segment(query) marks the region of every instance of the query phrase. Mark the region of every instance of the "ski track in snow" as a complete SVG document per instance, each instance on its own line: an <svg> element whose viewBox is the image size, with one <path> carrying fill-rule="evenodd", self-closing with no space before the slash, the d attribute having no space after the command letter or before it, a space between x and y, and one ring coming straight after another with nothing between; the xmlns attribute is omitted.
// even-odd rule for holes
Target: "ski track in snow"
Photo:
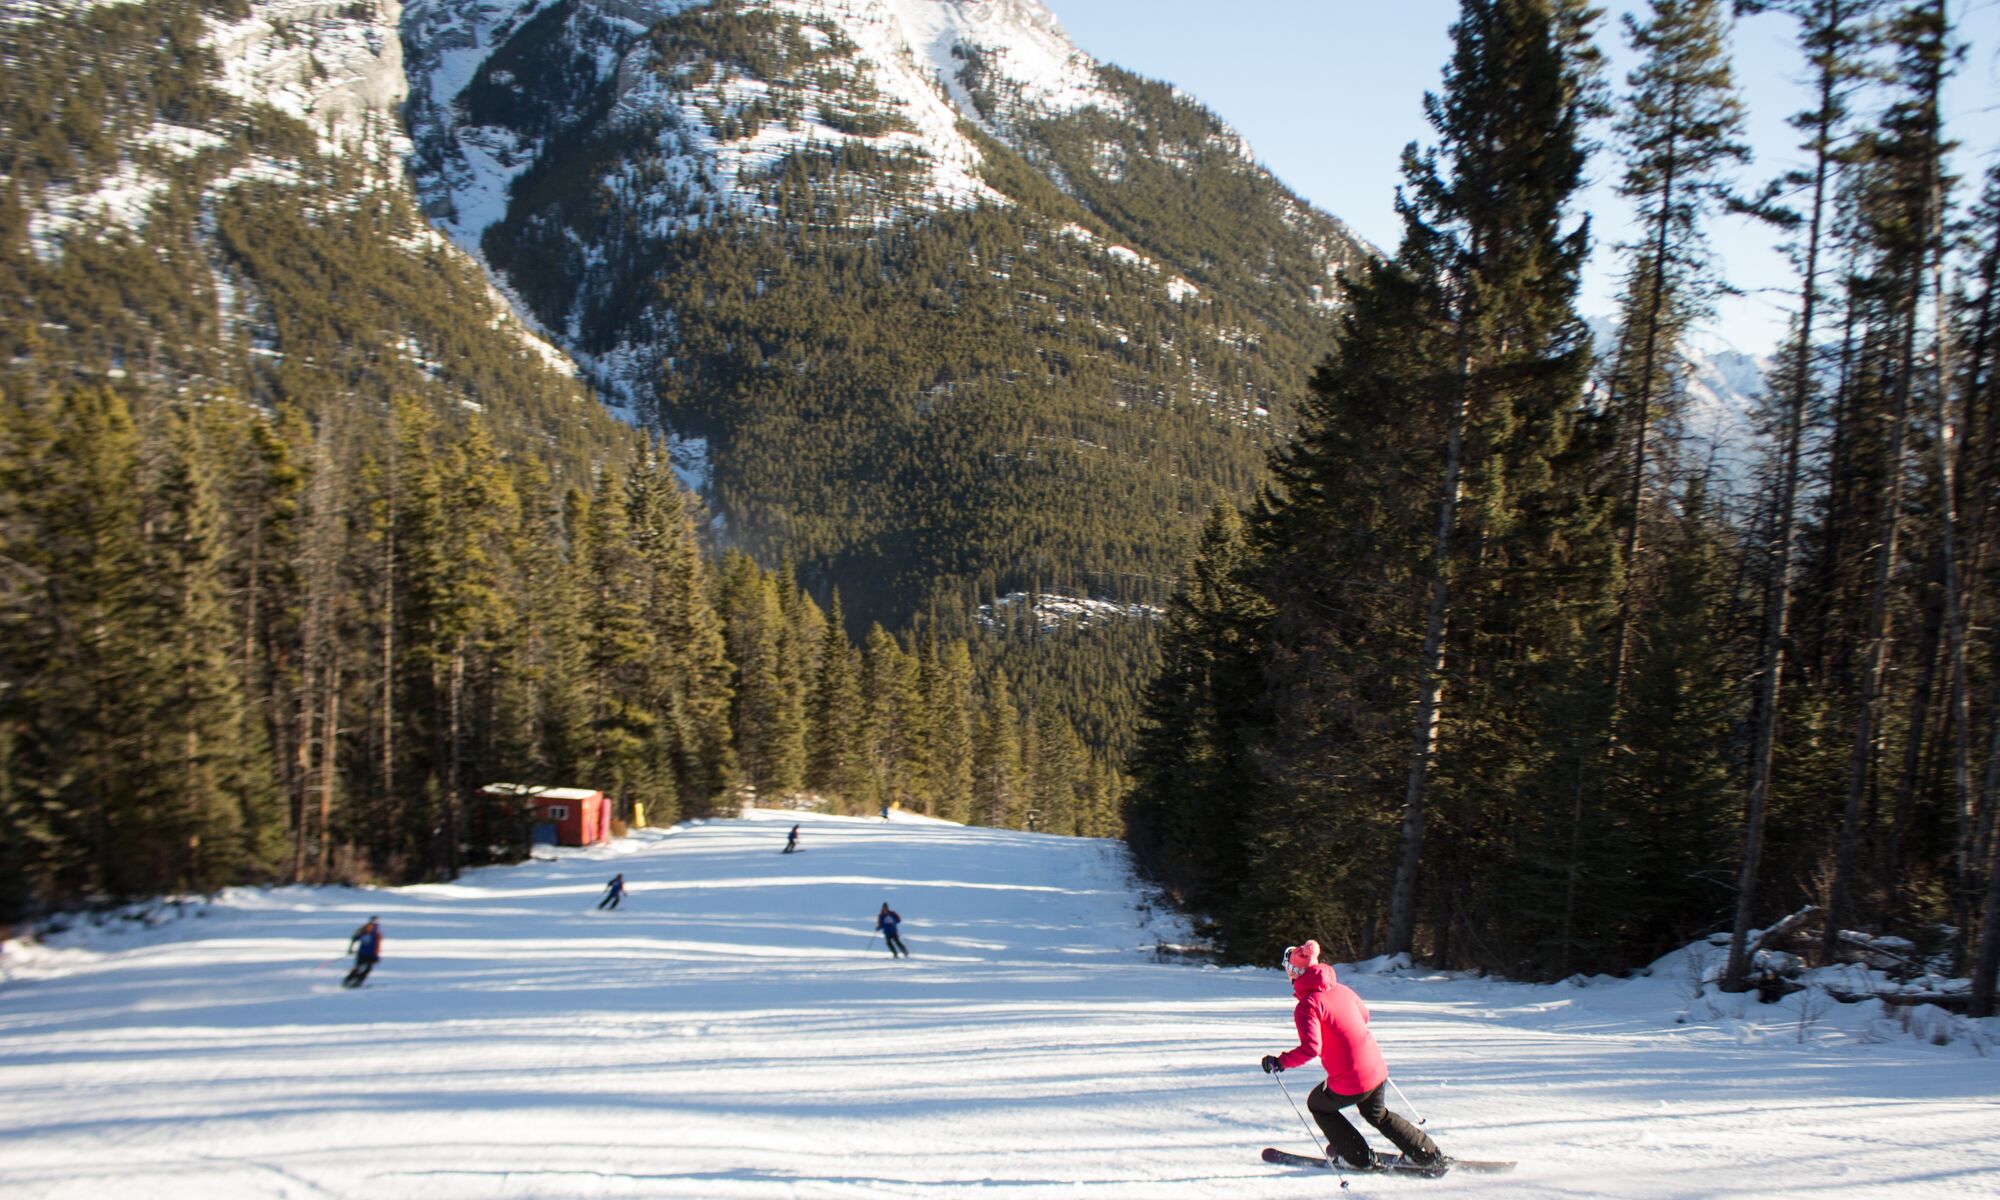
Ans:
<svg viewBox="0 0 2000 1200"><path fill-rule="evenodd" d="M397 889L295 888L227 891L205 916L127 933L85 927L42 946L7 944L0 992L0 1194L9 1197L606 1197L689 1198L1008 1197L1310 1197L1339 1191L1329 1174L1264 1166L1262 1146L1309 1149L1297 1119L1257 1058L1292 1045L1289 991L1279 971L1153 963L1152 945L1177 931L1148 921L1117 844L947 825L768 813L689 825L441 884ZM1836 1013L1799 1041L1789 1028L1673 1024L1686 990L1670 974L1595 986L1526 986L1428 972L1342 971L1364 998L1397 1079L1448 1153L1522 1160L1514 1175L1353 1179L1350 1194L1509 1197L1993 1197L2000 1191L2000 1063L1958 1046L1848 1038ZM371 912L382 915L385 957L366 990L339 989L347 935ZM889 960L871 926L884 899L903 913L913 960ZM613 870L632 885L622 912L593 911ZM1307 1067L1284 1077L1299 1102L1318 1075ZM776 853L797 819L804 853Z"/></svg>

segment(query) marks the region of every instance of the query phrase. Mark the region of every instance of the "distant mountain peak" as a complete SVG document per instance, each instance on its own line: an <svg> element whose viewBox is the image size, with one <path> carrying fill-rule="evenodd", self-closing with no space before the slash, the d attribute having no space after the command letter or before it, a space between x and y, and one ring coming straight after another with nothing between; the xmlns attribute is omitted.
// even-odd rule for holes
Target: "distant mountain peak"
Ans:
<svg viewBox="0 0 2000 1200"><path fill-rule="evenodd" d="M990 71L1006 82L1027 108L1046 113L1068 112L1092 104L1116 106L1115 98L1100 85L1096 62L1072 44L1053 13L1035 0L880 0L895 16L914 53L931 64L962 115L975 120L985 119L962 79L971 55L981 55Z"/></svg>
<svg viewBox="0 0 2000 1200"><path fill-rule="evenodd" d="M658 129L660 158L647 178L624 181L629 189L659 185L700 196L678 215L656 210L654 220L692 227L716 204L755 213L763 185L787 156L807 150L863 151L908 168L911 193L934 208L1009 202L981 178L982 152L961 126L965 120L997 134L1012 120L1116 102L1099 84L1097 64L1070 43L1052 13L1034 0L519 0L416 0L404 10L402 25L414 85L409 114L427 206L456 242L476 254L485 231L504 217L512 183L557 139L594 123ZM702 23L752 25L766 36L762 46L719 34L710 55L693 55L669 30L691 34ZM877 224L896 218L897 206L879 206L867 216ZM515 92L539 110L526 120L508 93ZM561 76L555 97L548 96L551 71Z"/></svg>

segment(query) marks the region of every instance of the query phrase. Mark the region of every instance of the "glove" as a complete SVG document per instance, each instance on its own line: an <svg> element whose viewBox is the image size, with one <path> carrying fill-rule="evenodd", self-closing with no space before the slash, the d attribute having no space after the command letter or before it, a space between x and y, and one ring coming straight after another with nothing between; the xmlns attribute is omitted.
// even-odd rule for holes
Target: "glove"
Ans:
<svg viewBox="0 0 2000 1200"><path fill-rule="evenodd" d="M1265 1073L1269 1074L1282 1072L1284 1069L1277 1055L1264 1055L1261 1061L1261 1065Z"/></svg>

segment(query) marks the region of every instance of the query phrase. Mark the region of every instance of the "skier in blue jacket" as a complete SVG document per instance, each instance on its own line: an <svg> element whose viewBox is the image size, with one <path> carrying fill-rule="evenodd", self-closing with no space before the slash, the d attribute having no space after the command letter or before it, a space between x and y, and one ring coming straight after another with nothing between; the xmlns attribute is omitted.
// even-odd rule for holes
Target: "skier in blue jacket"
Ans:
<svg viewBox="0 0 2000 1200"><path fill-rule="evenodd" d="M344 979L341 986L351 988L360 987L379 960L382 936L377 917L373 916L351 936L349 951L355 954L355 965Z"/></svg>
<svg viewBox="0 0 2000 1200"><path fill-rule="evenodd" d="M899 956L907 957L909 953L899 936L898 930L901 919L899 914L890 908L885 901L878 915L877 929L881 932L893 958Z"/></svg>
<svg viewBox="0 0 2000 1200"><path fill-rule="evenodd" d="M600 911L608 907L614 910L618 908L625 890L625 884L622 873L618 873L608 882L606 893L597 907Z"/></svg>

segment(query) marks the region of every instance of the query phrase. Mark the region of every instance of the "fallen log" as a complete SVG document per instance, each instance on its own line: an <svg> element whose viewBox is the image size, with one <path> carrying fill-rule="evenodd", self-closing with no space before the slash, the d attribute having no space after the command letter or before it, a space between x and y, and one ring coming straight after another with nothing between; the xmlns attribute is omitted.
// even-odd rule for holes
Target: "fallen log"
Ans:
<svg viewBox="0 0 2000 1200"><path fill-rule="evenodd" d="M1964 1013L1969 1009L1970 993L1858 992L1834 988L1825 988L1826 993L1834 999L1843 1003L1857 1003L1869 1000L1879 1000L1890 1007L1915 1007L1929 1004L1954 1013Z"/></svg>
<svg viewBox="0 0 2000 1200"><path fill-rule="evenodd" d="M1770 947L1781 944L1807 920L1822 911L1818 905L1807 905L1762 932L1749 948L1750 955Z"/></svg>

